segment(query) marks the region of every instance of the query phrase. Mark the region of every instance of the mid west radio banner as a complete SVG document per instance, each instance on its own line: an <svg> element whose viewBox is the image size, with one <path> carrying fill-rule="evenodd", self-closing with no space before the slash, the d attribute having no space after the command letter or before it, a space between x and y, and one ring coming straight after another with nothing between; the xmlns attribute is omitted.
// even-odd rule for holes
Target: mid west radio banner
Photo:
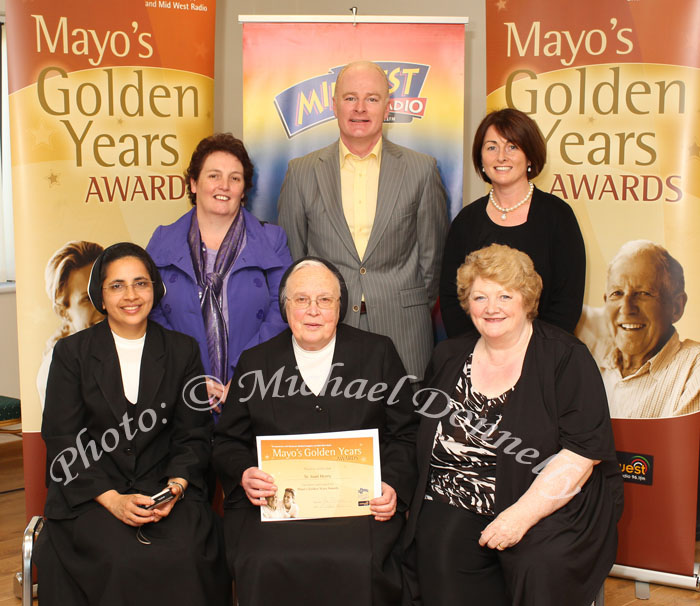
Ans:
<svg viewBox="0 0 700 606"><path fill-rule="evenodd" d="M574 208L585 239L588 264L584 316L577 332L591 348L599 363L612 342L611 320L604 305L608 265L623 244L643 238L665 247L683 266L688 303L682 316L674 325L681 339L700 340L700 104L698 94L700 83L700 22L697 18L697 2L687 0L665 4L654 0L594 0L584 3L562 3L555 0L487 0L487 105L489 110L511 106L526 112L537 122L547 140L548 158L546 169L537 180L537 186L566 200ZM629 472L626 487L627 507L620 526L622 563L649 568L661 565L653 552L671 545L686 555L683 566L656 569L691 575L694 546L697 467L685 479L694 486L677 511L666 511L657 519L636 519L634 499L654 500L654 490L667 479L651 468L653 461L663 464L647 451L628 451L635 443L635 429L620 418L615 425L616 439L624 433L626 469L641 470L647 484ZM649 534L662 520L676 526L660 537L656 548L624 550L625 533ZM700 368L697 358L686 387L698 386ZM656 317L628 326L624 330L638 330L660 319ZM690 459L697 459L697 437L691 437Z"/></svg>
<svg viewBox="0 0 700 606"><path fill-rule="evenodd" d="M387 73L391 87L391 112L383 132L392 141L436 157L441 175L449 196L450 215L454 216L462 207L462 148L464 89L464 24L332 23L243 23L244 139L256 168L257 176L252 206L258 218L274 221L277 215L277 201L289 160L328 145L338 138L337 123L334 118L332 100L336 77L344 65L355 60L366 59L378 63Z"/></svg>
<svg viewBox="0 0 700 606"><path fill-rule="evenodd" d="M7 7L9 76L21 389L28 515L40 513L43 505L43 447L39 433L46 376L55 340L102 319L91 310L85 292L89 265L102 248L124 239L145 245L157 225L172 222L188 209L183 174L197 141L212 132L215 0L128 0L113 3L72 0L35 0L29 3L10 0Z"/></svg>

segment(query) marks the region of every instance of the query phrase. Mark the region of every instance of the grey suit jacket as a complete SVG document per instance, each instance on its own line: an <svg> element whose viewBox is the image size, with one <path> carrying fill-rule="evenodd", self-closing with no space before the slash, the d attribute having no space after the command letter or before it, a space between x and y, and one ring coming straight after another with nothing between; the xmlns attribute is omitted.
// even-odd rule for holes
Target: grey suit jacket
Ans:
<svg viewBox="0 0 700 606"><path fill-rule="evenodd" d="M355 327L359 326L361 301L364 294L370 331L391 337L408 372L421 380L433 347L431 312L437 297L441 259L448 226L446 195L434 158L392 143L383 139L376 214L364 258L360 259L345 218L342 206L338 142L290 162L279 199L279 223L286 231L290 250L294 259L307 255L319 256L333 262L343 275L349 291L349 307L344 322Z"/></svg>

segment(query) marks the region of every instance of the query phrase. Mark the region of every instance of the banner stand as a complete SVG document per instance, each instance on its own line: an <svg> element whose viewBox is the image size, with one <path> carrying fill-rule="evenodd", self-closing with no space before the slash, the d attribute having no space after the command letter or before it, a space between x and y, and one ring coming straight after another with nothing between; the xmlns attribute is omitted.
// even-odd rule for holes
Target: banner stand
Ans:
<svg viewBox="0 0 700 606"><path fill-rule="evenodd" d="M635 594L637 599L648 599L648 584L652 583L696 591L700 591L700 563L694 563L694 574L691 576L682 575L615 564L608 575L612 576L636 581ZM641 591L640 584L646 588L646 598L640 595Z"/></svg>
<svg viewBox="0 0 700 606"><path fill-rule="evenodd" d="M216 0L177 3L136 0L114 3L37 1L7 3L7 45L12 191L17 289L17 312L26 520L43 513L46 494L46 449L40 433L48 373L56 341L104 319L90 308L86 288L90 267L103 248L118 241L131 241L145 246L157 225L172 223L190 209L183 175L194 147L213 130ZM187 36L172 35L187 30Z"/></svg>

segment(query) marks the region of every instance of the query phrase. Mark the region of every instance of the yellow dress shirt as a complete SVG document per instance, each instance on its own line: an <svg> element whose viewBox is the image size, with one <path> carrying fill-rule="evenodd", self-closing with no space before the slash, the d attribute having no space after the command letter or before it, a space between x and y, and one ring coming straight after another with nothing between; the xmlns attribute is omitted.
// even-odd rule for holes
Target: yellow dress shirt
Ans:
<svg viewBox="0 0 700 606"><path fill-rule="evenodd" d="M342 204L345 217L360 259L364 257L376 213L378 186L382 145L381 137L367 156L362 158L350 152L341 140L339 144Z"/></svg>

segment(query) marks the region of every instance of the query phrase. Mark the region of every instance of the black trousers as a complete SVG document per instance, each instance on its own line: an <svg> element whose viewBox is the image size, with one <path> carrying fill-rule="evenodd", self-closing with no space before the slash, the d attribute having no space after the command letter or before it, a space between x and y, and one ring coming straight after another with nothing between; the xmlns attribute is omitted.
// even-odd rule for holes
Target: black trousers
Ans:
<svg viewBox="0 0 700 606"><path fill-rule="evenodd" d="M473 605L478 606L511 606L511 600L508 595L498 553L486 547L480 547L478 542L481 531L490 523L490 519L461 508L434 501L424 501L417 524L416 543L417 568L423 606Z"/></svg>
<svg viewBox="0 0 700 606"><path fill-rule="evenodd" d="M609 571L615 555L616 533L603 527L596 532L582 533L573 527L566 518L555 513L543 519L529 530L518 544L502 551L479 547L478 542L481 532L492 519L443 503L426 500L421 507L416 534L416 553L420 591L424 606L450 605L472 606L589 606L593 600Z"/></svg>

